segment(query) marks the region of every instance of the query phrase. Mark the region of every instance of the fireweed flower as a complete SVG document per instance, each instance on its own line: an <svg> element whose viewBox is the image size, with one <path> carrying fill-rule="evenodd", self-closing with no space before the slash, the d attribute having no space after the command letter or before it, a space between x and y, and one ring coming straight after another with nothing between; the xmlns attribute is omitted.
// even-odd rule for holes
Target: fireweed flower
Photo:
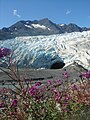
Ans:
<svg viewBox="0 0 90 120"><path fill-rule="evenodd" d="M4 103L2 103L4 102L0 103L0 108L4 107Z"/></svg>
<svg viewBox="0 0 90 120"><path fill-rule="evenodd" d="M53 87L53 92L56 93L58 92L55 87L54 89Z"/></svg>
<svg viewBox="0 0 90 120"><path fill-rule="evenodd" d="M35 96L38 91L38 90L37 86L31 86L30 90L29 88L29 93L31 96Z"/></svg>
<svg viewBox="0 0 90 120"><path fill-rule="evenodd" d="M64 72L63 74L65 78L68 78L69 76L68 72Z"/></svg>
<svg viewBox="0 0 90 120"><path fill-rule="evenodd" d="M53 89L54 97L55 101L58 102L60 101L62 97L61 92L60 92L55 89Z"/></svg>
<svg viewBox="0 0 90 120"><path fill-rule="evenodd" d="M78 85L74 84L72 87L72 90L78 90L79 89Z"/></svg>
<svg viewBox="0 0 90 120"><path fill-rule="evenodd" d="M90 78L90 70L85 73L83 73L79 76L83 76L87 78Z"/></svg>
<svg viewBox="0 0 90 120"><path fill-rule="evenodd" d="M16 106L18 101L16 100L18 99L14 99L13 101L12 99L11 105L12 107Z"/></svg>
<svg viewBox="0 0 90 120"><path fill-rule="evenodd" d="M4 56L3 55L1 48L0 49L0 58Z"/></svg>
<svg viewBox="0 0 90 120"><path fill-rule="evenodd" d="M69 95L68 94L65 98L66 101L71 100L73 98Z"/></svg>
<svg viewBox="0 0 90 120"><path fill-rule="evenodd" d="M11 54L11 49L5 48L0 48L0 58L7 56Z"/></svg>
<svg viewBox="0 0 90 120"><path fill-rule="evenodd" d="M58 93L55 93L54 98L57 102L61 102L60 101L62 97L60 92L56 92Z"/></svg>
<svg viewBox="0 0 90 120"><path fill-rule="evenodd" d="M61 85L62 83L62 81L61 80L57 80L55 81L56 85Z"/></svg>
<svg viewBox="0 0 90 120"><path fill-rule="evenodd" d="M28 92L31 97L32 97L37 101L43 98L43 96L42 89L37 86L33 85L35 86L31 86L31 88L29 88Z"/></svg>
<svg viewBox="0 0 90 120"><path fill-rule="evenodd" d="M41 82L37 82L36 81L35 86L40 86L42 83Z"/></svg>
<svg viewBox="0 0 90 120"><path fill-rule="evenodd" d="M51 85L52 83L52 81L50 80L48 80L48 85Z"/></svg>

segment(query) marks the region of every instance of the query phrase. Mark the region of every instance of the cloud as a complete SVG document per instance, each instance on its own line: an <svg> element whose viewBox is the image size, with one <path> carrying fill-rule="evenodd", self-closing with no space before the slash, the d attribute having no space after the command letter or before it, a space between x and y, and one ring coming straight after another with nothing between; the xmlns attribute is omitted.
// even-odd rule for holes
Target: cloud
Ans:
<svg viewBox="0 0 90 120"><path fill-rule="evenodd" d="M17 10L15 10L17 9L13 10L13 15L18 17L19 18L22 16L20 15L19 15Z"/></svg>
<svg viewBox="0 0 90 120"><path fill-rule="evenodd" d="M67 15L71 13L71 10L67 10L66 12L66 16Z"/></svg>

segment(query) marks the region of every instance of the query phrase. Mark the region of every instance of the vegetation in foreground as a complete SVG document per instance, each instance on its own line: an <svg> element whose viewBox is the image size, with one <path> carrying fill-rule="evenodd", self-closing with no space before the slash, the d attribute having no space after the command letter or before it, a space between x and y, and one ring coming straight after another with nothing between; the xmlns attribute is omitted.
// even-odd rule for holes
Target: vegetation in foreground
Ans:
<svg viewBox="0 0 90 120"><path fill-rule="evenodd" d="M12 61L12 51L6 48L0 48L0 59L2 59L6 66L9 71L5 71L4 67L0 67L0 71L1 70L7 74L12 79L11 83L13 86L12 90L8 85L8 88L2 87L4 88L0 88L0 120L77 120L89 120L90 118L90 71L85 72L80 74L80 79L76 82L71 84L69 81L69 75L67 72L63 73L65 79L64 81L60 80L48 80L47 83L43 84L44 83L40 81L33 83L33 80L27 80L24 74L22 78L21 78L19 74L18 67L16 63L16 61ZM14 83L17 82L17 84Z"/></svg>

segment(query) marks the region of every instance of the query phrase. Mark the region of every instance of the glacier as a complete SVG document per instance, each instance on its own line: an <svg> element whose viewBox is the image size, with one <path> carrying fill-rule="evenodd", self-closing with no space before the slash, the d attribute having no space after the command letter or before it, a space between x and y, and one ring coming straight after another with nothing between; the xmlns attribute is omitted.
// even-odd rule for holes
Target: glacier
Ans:
<svg viewBox="0 0 90 120"><path fill-rule="evenodd" d="M58 61L64 62L65 64L65 66L67 66L75 62L76 62L84 67L88 69L90 69L90 31L85 31L81 32L76 32L60 34L51 35L45 36L46 35L36 36L29 36L17 37L13 39L3 40L0 41L0 47L4 47L9 48L13 50L14 50L14 54L13 59L17 59L15 60L18 61L18 65L21 66L25 66L31 68L37 68L35 69L42 68L50 68L52 64Z"/></svg>

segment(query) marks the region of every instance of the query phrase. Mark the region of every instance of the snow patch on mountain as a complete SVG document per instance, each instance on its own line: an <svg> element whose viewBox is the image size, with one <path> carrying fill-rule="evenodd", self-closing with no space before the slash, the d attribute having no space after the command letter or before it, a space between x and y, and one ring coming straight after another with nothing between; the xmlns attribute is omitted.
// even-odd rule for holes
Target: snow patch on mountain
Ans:
<svg viewBox="0 0 90 120"><path fill-rule="evenodd" d="M47 29L47 27L43 25L37 24L33 24L31 25L35 28Z"/></svg>
<svg viewBox="0 0 90 120"><path fill-rule="evenodd" d="M26 23L27 24L29 24L28 20Z"/></svg>
<svg viewBox="0 0 90 120"><path fill-rule="evenodd" d="M17 28L14 29L17 30Z"/></svg>
<svg viewBox="0 0 90 120"><path fill-rule="evenodd" d="M60 26L64 26L66 24L60 24Z"/></svg>
<svg viewBox="0 0 90 120"><path fill-rule="evenodd" d="M25 23L25 27L32 28L30 25L26 25Z"/></svg>
<svg viewBox="0 0 90 120"><path fill-rule="evenodd" d="M82 32L77 32L61 34L45 36L37 36L19 37L14 38L16 39L11 39L3 41L0 41L0 47L5 47L9 48L14 49L14 59L15 57L18 62L19 60L19 65L23 65L28 66L31 68L50 68L51 65L55 62L60 61L64 61L65 65L67 66L74 62L76 62L84 67L88 69L90 69L90 31L86 31Z"/></svg>

